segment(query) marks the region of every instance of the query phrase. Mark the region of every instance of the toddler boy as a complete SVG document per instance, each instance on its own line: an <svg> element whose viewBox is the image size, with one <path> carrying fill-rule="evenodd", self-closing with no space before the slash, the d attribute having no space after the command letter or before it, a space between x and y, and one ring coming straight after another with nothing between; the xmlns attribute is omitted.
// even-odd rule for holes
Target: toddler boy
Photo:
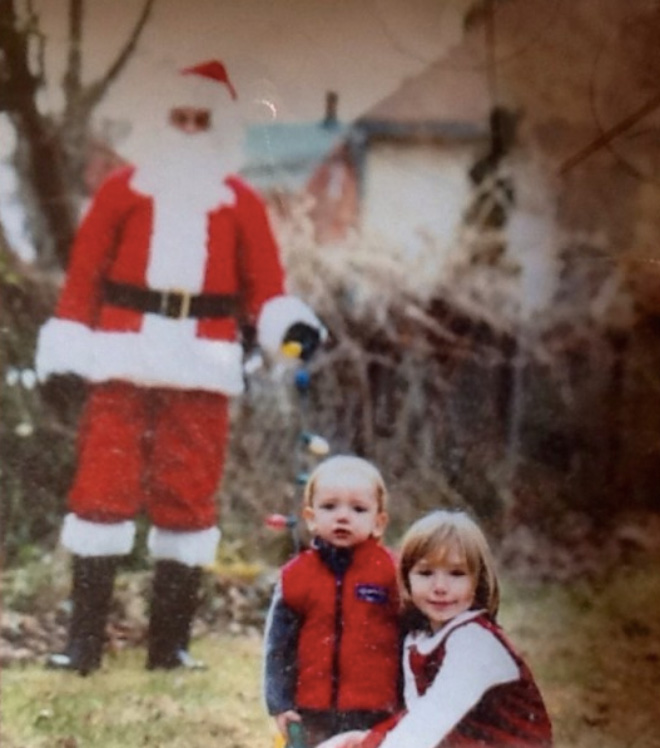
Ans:
<svg viewBox="0 0 660 748"><path fill-rule="evenodd" d="M331 736L346 730L367 729L391 715L400 704L400 638L398 618L399 603L394 559L380 542L387 523L387 492L381 473L368 461L352 456L334 456L319 464L305 487L303 515L313 539L312 545L284 566L273 598L266 625L265 695L268 712L274 716L279 730L286 735L290 722L301 722L307 748L311 748Z"/></svg>

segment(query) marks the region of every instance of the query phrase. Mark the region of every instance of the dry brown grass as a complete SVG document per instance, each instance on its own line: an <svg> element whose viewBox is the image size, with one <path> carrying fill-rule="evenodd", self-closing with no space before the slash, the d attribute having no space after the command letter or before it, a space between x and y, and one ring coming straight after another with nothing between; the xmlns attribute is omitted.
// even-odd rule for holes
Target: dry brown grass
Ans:
<svg viewBox="0 0 660 748"><path fill-rule="evenodd" d="M660 690L660 575L655 558L633 566L623 566L606 575L565 585L557 583L546 585L506 586L501 621L513 640L518 644L537 676L553 719L557 748L660 748L660 731L658 727L658 694Z"/></svg>

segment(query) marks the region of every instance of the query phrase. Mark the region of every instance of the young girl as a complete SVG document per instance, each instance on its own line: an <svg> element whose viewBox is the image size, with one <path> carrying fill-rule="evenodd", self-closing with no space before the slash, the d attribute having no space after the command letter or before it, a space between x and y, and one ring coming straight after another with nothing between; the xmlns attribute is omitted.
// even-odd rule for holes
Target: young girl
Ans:
<svg viewBox="0 0 660 748"><path fill-rule="evenodd" d="M495 622L498 605L498 588L492 556L484 535L475 523L463 512L437 511L415 522L403 539L399 567L405 618L408 626L403 655L405 711L369 731L346 733L323 743L322 748L464 748L480 746L527 748L547 748L552 745L551 725L541 696L530 672Z"/></svg>

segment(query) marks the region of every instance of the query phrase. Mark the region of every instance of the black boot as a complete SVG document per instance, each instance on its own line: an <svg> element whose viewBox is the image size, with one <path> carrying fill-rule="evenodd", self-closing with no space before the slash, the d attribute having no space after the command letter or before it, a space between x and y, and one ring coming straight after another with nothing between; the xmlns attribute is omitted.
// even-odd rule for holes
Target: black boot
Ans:
<svg viewBox="0 0 660 748"><path fill-rule="evenodd" d="M199 589L201 580L201 567L190 567L176 561L163 560L157 562L153 581L148 640L147 669L171 669L181 667L192 669L201 669L205 665L194 660L188 653L192 620L198 604Z"/></svg>
<svg viewBox="0 0 660 748"><path fill-rule="evenodd" d="M82 675L86 675L100 667L105 636L105 629L112 596L118 558L114 556L82 557L73 556L72 612L69 627L68 643L64 653L50 655L47 661L48 668L76 671Z"/></svg>

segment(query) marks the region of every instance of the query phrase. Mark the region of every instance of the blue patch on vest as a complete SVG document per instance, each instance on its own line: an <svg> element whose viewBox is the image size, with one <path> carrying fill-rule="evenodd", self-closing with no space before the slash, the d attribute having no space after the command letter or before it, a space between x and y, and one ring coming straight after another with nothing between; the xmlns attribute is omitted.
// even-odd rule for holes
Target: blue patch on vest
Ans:
<svg viewBox="0 0 660 748"><path fill-rule="evenodd" d="M378 585L370 584L356 584L355 589L356 599L371 603L383 604L387 602L388 598L388 592L386 588Z"/></svg>

